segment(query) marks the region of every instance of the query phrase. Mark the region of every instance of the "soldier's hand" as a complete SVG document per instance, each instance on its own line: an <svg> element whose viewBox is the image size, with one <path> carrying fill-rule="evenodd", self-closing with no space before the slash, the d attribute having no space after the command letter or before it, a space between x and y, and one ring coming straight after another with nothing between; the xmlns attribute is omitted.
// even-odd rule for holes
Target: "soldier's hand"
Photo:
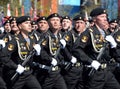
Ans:
<svg viewBox="0 0 120 89"><path fill-rule="evenodd" d="M91 62L91 67L96 68L94 69L98 70L101 64L96 60L93 60L92 64Z"/></svg>
<svg viewBox="0 0 120 89"><path fill-rule="evenodd" d="M17 73L22 74L24 72L25 68L19 64L16 70Z"/></svg>
<svg viewBox="0 0 120 89"><path fill-rule="evenodd" d="M4 27L0 27L0 33L1 31L0 35L1 34L5 31Z"/></svg>
<svg viewBox="0 0 120 89"><path fill-rule="evenodd" d="M57 64L57 60L54 58L52 58L51 64L54 66L58 65Z"/></svg>
<svg viewBox="0 0 120 89"><path fill-rule="evenodd" d="M108 35L108 37L107 35L105 39L109 42L110 42L111 48L115 48L117 45L117 44L114 39L111 35Z"/></svg>
<svg viewBox="0 0 120 89"><path fill-rule="evenodd" d="M73 55L71 61L74 65L76 63L77 61L77 60Z"/></svg>
<svg viewBox="0 0 120 89"><path fill-rule="evenodd" d="M40 55L41 50L41 46L38 44L36 44L33 46L36 51L36 55Z"/></svg>
<svg viewBox="0 0 120 89"><path fill-rule="evenodd" d="M61 39L60 42L62 48L65 48L66 44L66 41L63 39Z"/></svg>
<svg viewBox="0 0 120 89"><path fill-rule="evenodd" d="M2 47L0 48L4 48L5 46L5 42L2 40L0 40L0 44Z"/></svg>

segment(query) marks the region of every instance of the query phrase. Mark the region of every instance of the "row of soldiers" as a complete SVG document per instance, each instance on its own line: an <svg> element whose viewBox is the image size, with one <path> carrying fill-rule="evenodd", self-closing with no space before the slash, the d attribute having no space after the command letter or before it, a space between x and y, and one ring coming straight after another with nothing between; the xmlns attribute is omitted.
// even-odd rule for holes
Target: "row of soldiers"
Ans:
<svg viewBox="0 0 120 89"><path fill-rule="evenodd" d="M4 33L1 28L0 41L0 75L1 73L0 80L0 89L120 89L119 76L120 66L119 68L120 56L119 52L120 44L120 32L119 27L116 20L111 20L113 21L108 22L108 17L106 10L102 8L96 8L91 11L90 15L93 19L89 21L89 27L87 22L85 19L84 15L81 14L74 17L73 20L68 16L61 17L58 13L53 13L47 17L43 16L38 18L36 22L32 22L30 16L22 16L17 18L15 17L9 18L4 24Z"/></svg>

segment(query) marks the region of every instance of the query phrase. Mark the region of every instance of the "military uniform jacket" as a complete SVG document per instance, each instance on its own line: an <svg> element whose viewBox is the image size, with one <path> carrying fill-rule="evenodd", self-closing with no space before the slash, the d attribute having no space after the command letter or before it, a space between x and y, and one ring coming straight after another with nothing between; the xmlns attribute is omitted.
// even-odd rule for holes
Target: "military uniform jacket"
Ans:
<svg viewBox="0 0 120 89"><path fill-rule="evenodd" d="M19 35L15 37L10 41L8 43L4 49L2 49L2 52L1 59L4 60L4 64L5 64L7 68L8 66L8 70L16 70L17 69L17 65L20 64L24 63L23 62L29 54L30 51L32 51L34 42L35 41L30 38L30 44L25 40L21 34L19 34ZM32 61L31 58L30 60L26 65L26 66L30 66L30 65Z"/></svg>
<svg viewBox="0 0 120 89"><path fill-rule="evenodd" d="M80 36L79 39L76 40L76 42L73 47L73 52L71 53L75 54L73 55L82 61L84 63L89 65L90 63L91 65L92 60L96 60L101 48L102 48L105 42L105 39L104 38L99 31L96 26L93 26L93 27L89 29L89 28L84 31ZM110 60L111 56L116 57L116 52L115 50L117 49L112 48L114 49L110 49L110 47L106 47L106 49L102 56L101 60L99 61L102 63L103 63Z"/></svg>
<svg viewBox="0 0 120 89"><path fill-rule="evenodd" d="M115 40L117 43L117 50L116 48L118 55L119 59L120 57L120 30L118 30L113 36ZM119 60L118 59L118 61L119 61Z"/></svg>
<svg viewBox="0 0 120 89"><path fill-rule="evenodd" d="M56 37L55 36L52 32L53 31L49 30L46 32L46 36L44 36L45 38L41 45L43 49L41 51L41 56L40 54L41 58L40 56L41 60L39 61L46 65L51 66L51 62L53 57L56 55L56 51L57 51L59 47L60 49L60 45L59 42L61 37L62 36L58 33ZM58 57L57 58L58 60Z"/></svg>

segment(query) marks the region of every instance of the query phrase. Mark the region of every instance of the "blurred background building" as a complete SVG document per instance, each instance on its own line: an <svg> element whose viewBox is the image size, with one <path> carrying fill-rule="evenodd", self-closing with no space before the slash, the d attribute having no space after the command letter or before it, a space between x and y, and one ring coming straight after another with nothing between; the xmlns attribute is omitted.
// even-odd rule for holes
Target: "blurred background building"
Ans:
<svg viewBox="0 0 120 89"><path fill-rule="evenodd" d="M69 15L70 17L74 17L76 15L81 13L87 15L85 16L89 16L90 11L94 8L98 7L102 7L106 9L107 9L108 14L109 18L109 19L120 18L120 0L0 0L0 19L1 21L4 16L17 16L30 15L33 19L37 19L38 16L47 16L52 13L58 13L63 16L65 15Z"/></svg>

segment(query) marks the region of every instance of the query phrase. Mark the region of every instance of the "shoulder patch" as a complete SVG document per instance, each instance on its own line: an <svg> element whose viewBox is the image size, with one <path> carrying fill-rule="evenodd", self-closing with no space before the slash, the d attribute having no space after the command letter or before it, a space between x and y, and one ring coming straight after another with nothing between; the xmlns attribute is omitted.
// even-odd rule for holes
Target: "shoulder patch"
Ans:
<svg viewBox="0 0 120 89"><path fill-rule="evenodd" d="M81 40L84 44L85 43L88 41L88 37L86 36L82 36Z"/></svg>
<svg viewBox="0 0 120 89"><path fill-rule="evenodd" d="M65 37L66 42L67 41L71 40L70 39L70 38L67 34Z"/></svg>
<svg viewBox="0 0 120 89"><path fill-rule="evenodd" d="M8 46L8 50L11 51L14 49L14 45L13 44L9 44Z"/></svg>
<svg viewBox="0 0 120 89"><path fill-rule="evenodd" d="M120 42L120 36L117 36L116 39L116 41Z"/></svg>
<svg viewBox="0 0 120 89"><path fill-rule="evenodd" d="M4 41L5 43L8 42L9 39L8 38L4 38Z"/></svg>
<svg viewBox="0 0 120 89"><path fill-rule="evenodd" d="M41 43L44 47L46 45L47 41L45 40Z"/></svg>

